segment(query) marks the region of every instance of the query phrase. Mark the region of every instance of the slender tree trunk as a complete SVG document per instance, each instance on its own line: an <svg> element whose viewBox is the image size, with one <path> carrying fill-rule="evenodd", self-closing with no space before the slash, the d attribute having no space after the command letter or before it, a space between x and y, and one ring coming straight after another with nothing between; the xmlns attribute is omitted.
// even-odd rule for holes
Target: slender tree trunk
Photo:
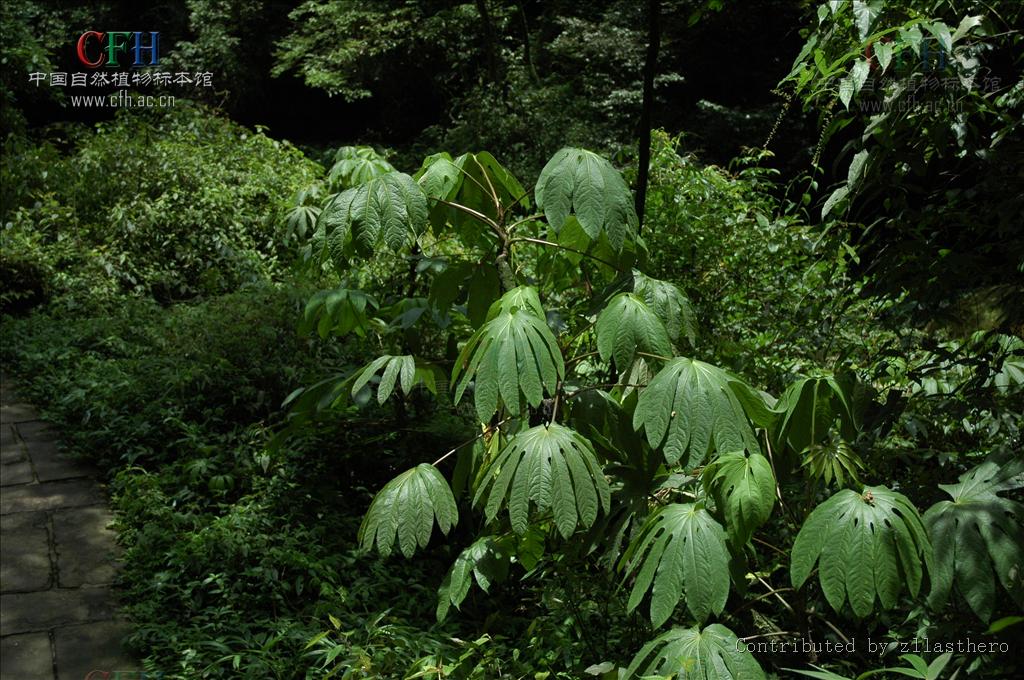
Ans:
<svg viewBox="0 0 1024 680"><path fill-rule="evenodd" d="M524 3L520 0L517 4L518 10L520 16L522 33L524 58L531 77L535 85L539 85L540 81L539 76L532 58L529 31L529 27Z"/></svg>
<svg viewBox="0 0 1024 680"><path fill-rule="evenodd" d="M492 83L496 83L499 79L497 57L495 45L495 33L490 14L488 9L486 0L476 0L476 6L481 19L484 35L484 39L485 43L484 48L487 65L488 77Z"/></svg>
<svg viewBox="0 0 1024 680"><path fill-rule="evenodd" d="M643 75L643 100L639 128L639 161L635 205L640 227L642 229L649 173L651 137L652 114L654 95L654 79L657 67L657 57L660 45L660 0L648 0L647 13L648 17L648 43Z"/></svg>

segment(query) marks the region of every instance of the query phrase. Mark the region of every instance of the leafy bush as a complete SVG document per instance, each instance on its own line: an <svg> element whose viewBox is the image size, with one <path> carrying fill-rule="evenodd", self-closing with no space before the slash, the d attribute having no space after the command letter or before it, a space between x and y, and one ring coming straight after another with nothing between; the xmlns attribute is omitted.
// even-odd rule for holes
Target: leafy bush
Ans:
<svg viewBox="0 0 1024 680"><path fill-rule="evenodd" d="M682 677L767 677L723 623L752 626L769 613L739 613L772 596L783 601L793 628L824 636L839 631L823 607L857 627L870 616L911 610L928 582L939 604L938 583L974 569L966 552L938 560L915 500L884 482L886 431L876 411L900 407L894 394L881 403L870 381L877 346L866 345L854 362L854 329L834 330L832 321L878 310L853 298L843 262L857 253L840 241L809 243L812 230L766 195L763 173L748 169L735 180L713 169L690 168L662 140L660 163L682 176L685 191L706 191L706 205L669 201L679 181L654 186L654 219L647 224L656 260L683 252L693 262L691 287L707 296L711 276L729 291L717 318L738 327L772 302L781 308L762 319L775 333L797 333L793 307L822 325L803 333L783 371L769 355L762 367L782 392L777 399L724 368L680 354L691 303L673 284L641 274L650 246L640 237L628 186L610 162L587 150L565 148L550 158L531 195L490 153L429 156L415 177L391 170L325 198L309 247L314 267L334 265L342 285L311 297L302 327L322 335L370 334L385 353L359 369L327 378L294 396L295 423L359 403L393 401L398 414L430 392L442 403L471 401L479 433L428 463L432 456L410 456L407 469L382 487L365 515L359 538L366 549L436 556L431 527L459 539L453 527L477 510L483 516L439 589L438 618L459 607L473 587L567 569L612 584L616 570L631 587L628 601L613 603L623 617L647 601L652 632L668 622L686 625L655 638L622 668L628 678L643 668ZM383 251L399 252L408 262L408 283L379 300L349 287L353 262ZM626 645L589 649L564 670L590 665L611 673L630 650ZM990 372L978 370L998 412L1011 417L1014 410ZM766 243L780 259L750 267L749 280L728 281ZM1005 502L1008 517L993 532L1012 537L1022 531L1018 505ZM1003 489L1020 488L1019 474L992 458L984 464L1008 479ZM1014 560L995 533L987 538L994 565ZM993 617L992 599L968 591L984 625ZM711 352L732 357L737 349L714 337ZM692 210L680 234L663 223ZM744 353L758 350L749 330L740 334ZM923 481L912 488L920 500L934 494ZM1020 585L1013 577L1000 583L1015 599ZM774 572L790 572L789 587L772 582ZM829 319L820 319L827 305L843 306ZM671 651L691 647L700 651L684 659ZM816 563L820 590L808 585ZM726 220L728 229L716 232L715 218ZM776 621L768 634L787 635ZM748 587L766 590L751 600ZM450 396L443 376L450 366ZM797 366L813 372L792 377ZM450 468L450 485L439 471Z"/></svg>
<svg viewBox="0 0 1024 680"><path fill-rule="evenodd" d="M47 275L46 288L53 297L85 297L92 291L112 290L147 295L165 301L233 290L242 284L266 280L281 273L284 252L279 226L286 200L319 177L323 171L287 144L250 131L181 100L173 110L124 111L114 121L98 124L93 132L71 128L54 142L71 146L58 160L47 141L28 151L31 164L19 167L18 155L4 155L4 178L12 178L21 191L5 198L3 234L4 263L30 262Z"/></svg>
<svg viewBox="0 0 1024 680"><path fill-rule="evenodd" d="M924 318L950 308L962 297L992 287L1003 290L993 326L1008 330L1021 324L1019 306L1011 302L1022 295L1020 276L1024 246L1019 227L1023 181L1015 162L1024 148L1020 121L1024 112L1020 26L1024 7L1013 0L978 3L960 3L929 0L819 3L804 32L806 40L789 73L779 85L789 101L818 115L821 131L815 163L830 143L835 150L833 164L824 176L833 182L821 196L819 219L847 215L865 224L851 229L861 248L874 288L891 295L910 288Z"/></svg>

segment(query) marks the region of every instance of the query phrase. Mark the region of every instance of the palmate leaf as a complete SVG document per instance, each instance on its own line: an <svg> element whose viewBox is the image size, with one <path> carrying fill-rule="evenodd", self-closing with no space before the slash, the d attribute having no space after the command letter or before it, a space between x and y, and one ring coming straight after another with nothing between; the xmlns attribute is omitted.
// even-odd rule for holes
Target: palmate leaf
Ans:
<svg viewBox="0 0 1024 680"><path fill-rule="evenodd" d="M697 329L695 315L690 301L677 286L669 282L651 278L634 269L633 274L633 290L662 321L672 342L678 342L684 335L692 346L696 344Z"/></svg>
<svg viewBox="0 0 1024 680"><path fill-rule="evenodd" d="M322 258L329 253L336 261L356 250L367 256L383 246L396 251L415 240L426 227L428 215L426 197L418 184L408 175L395 171L375 177L362 184L334 196L323 209L317 221L317 229L314 235L313 250Z"/></svg>
<svg viewBox="0 0 1024 680"><path fill-rule="evenodd" d="M426 362L418 361L413 355L404 355L400 356L384 355L372 361L353 375L351 393L354 397L380 373L380 377L377 388L377 402L382 405L395 390L396 384L400 385L402 392L408 396L416 385L423 385L431 394L437 395L437 384L439 380L443 383L445 376L437 366Z"/></svg>
<svg viewBox="0 0 1024 680"><path fill-rule="evenodd" d="M652 448L660 448L670 466L680 460L685 468L700 465L712 450L723 451L758 451L759 447L752 428L730 383L738 380L719 368L703 362L681 357L668 363L641 392L633 419L634 429L643 428Z"/></svg>
<svg viewBox="0 0 1024 680"><path fill-rule="evenodd" d="M489 522L494 520L502 506L506 506L513 531L520 536L526 532L529 524L529 510L531 501L540 515L551 509L555 525L562 536L567 539L578 527L587 528L593 524L601 510L607 513L610 506L610 489L589 441L573 430L558 424L537 426L515 435L488 468L474 498L474 505L486 497L485 514Z"/></svg>
<svg viewBox="0 0 1024 680"><path fill-rule="evenodd" d="M769 461L761 453L729 452L719 456L705 467L702 477L705 487L714 499L719 510L725 518L727 531L735 544L745 545L755 530L767 521L771 513L776 496L776 481Z"/></svg>
<svg viewBox="0 0 1024 680"><path fill-rule="evenodd" d="M344 146L338 149L335 155L335 162L328 174L328 181L331 186L337 189L346 189L359 186L374 178L395 170L389 162L372 148L364 146L359 147Z"/></svg>
<svg viewBox="0 0 1024 680"><path fill-rule="evenodd" d="M285 228L284 238L288 240L294 237L299 239L303 239L314 232L317 219L321 211L320 207L304 205L297 205L287 212L285 218Z"/></svg>
<svg viewBox="0 0 1024 680"><path fill-rule="evenodd" d="M711 613L720 614L727 600L730 585L729 556L726 544L726 532L701 503L666 505L650 517L639 534L630 545L620 562L620 567L636 578L627 604L627 611L631 612L638 606L649 589L651 593L650 616L652 624L657 628L668 619L682 598L693 617L702 623Z"/></svg>
<svg viewBox="0 0 1024 680"><path fill-rule="evenodd" d="M511 290L492 305L487 322L470 337L456 361L451 380L456 385L455 402L459 401L471 380L475 380L474 396L476 413L481 422L488 422L497 410L503 406L513 415L522 413L522 399L533 408L539 407L545 394L554 395L559 381L564 377L564 361L554 336L548 327L535 290L526 286Z"/></svg>
<svg viewBox="0 0 1024 680"><path fill-rule="evenodd" d="M471 243L480 243L485 232L476 218L467 212L446 204L453 203L466 207L492 220L501 222L506 212L518 208L529 209L530 203L527 193L518 180L488 152L468 153L453 159L448 153L442 152L427 157L415 178L428 198L434 200L430 210L430 222L438 232L450 223L460 230L460 234Z"/></svg>
<svg viewBox="0 0 1024 680"><path fill-rule="evenodd" d="M720 624L711 624L702 630L697 626L690 628L674 628L646 644L635 657L625 673L625 680L636 677L638 672L642 677L673 677L688 680L764 680L765 674L755 659L731 630Z"/></svg>
<svg viewBox="0 0 1024 680"><path fill-rule="evenodd" d="M441 474L434 466L423 463L401 474L387 483L375 497L366 514L359 530L359 542L364 549L371 549L375 544L379 553L386 557L391 553L396 542L403 555L410 558L418 547L423 548L429 543L434 519L445 536L458 521L458 511L451 489Z"/></svg>
<svg viewBox="0 0 1024 680"><path fill-rule="evenodd" d="M954 585L978 617L986 623L991 619L1000 596L997 592L996 579L1017 607L1024 607L1024 504L998 496L998 492L1024 487L1024 460L1018 457L1002 465L990 459L961 476L958 484L939 486L953 499L938 502L925 513L924 518L935 552L935 563L928 603L935 609L946 604Z"/></svg>
<svg viewBox="0 0 1024 680"><path fill-rule="evenodd" d="M453 604L457 609L468 595L473 579L484 592L488 592L491 583L505 580L508 576L510 556L506 543L491 536L486 536L479 539L461 552L445 577L438 591L437 620L442 622Z"/></svg>
<svg viewBox="0 0 1024 680"><path fill-rule="evenodd" d="M375 298L358 290L343 288L319 291L312 296L305 306L303 317L299 325L299 332L305 334L315 328L322 339L333 333L341 337L353 331L362 338L370 322L367 309L375 310L379 308L379 304Z"/></svg>
<svg viewBox="0 0 1024 680"><path fill-rule="evenodd" d="M596 325L597 347L602 360L607 361L614 359L616 367L621 373L627 371L632 364L637 352L643 352L660 356L668 356L672 354L672 348L666 329L660 320L641 298L631 293L621 293L614 296L597 318Z"/></svg>
<svg viewBox="0 0 1024 680"><path fill-rule="evenodd" d="M553 233L557 235L564 225L568 216L574 214L587 235L594 241L604 232L613 249L619 253L626 241L635 238L638 222L631 193L620 173L605 159L590 151L574 148L563 148L552 157L542 170L535 188L535 197L538 208L542 210Z"/></svg>
<svg viewBox="0 0 1024 680"><path fill-rule="evenodd" d="M839 612L847 600L857 618L867 617L874 609L876 597L883 610L892 608L905 584L911 596L916 597L922 581L922 560L931 575L932 548L917 510L906 497L885 487L866 487L861 495L850 489L839 491L812 511L800 529L792 550L791 579L794 588L801 588L817 561L819 569L819 581L824 595L834 610Z"/></svg>
<svg viewBox="0 0 1024 680"><path fill-rule="evenodd" d="M856 484L858 477L858 470L862 470L865 466L861 459L844 440L837 440L821 444L813 444L804 450L804 459L801 466L807 469L812 479L822 479L827 487L832 484L833 478L839 487L843 486L847 476Z"/></svg>
<svg viewBox="0 0 1024 680"><path fill-rule="evenodd" d="M854 386L849 379L841 380L830 376L817 378L803 378L790 384L777 403L775 410L781 414L772 433L776 450L782 450L785 446L794 453L800 454L808 447L822 443L828 436L833 424L838 417L842 436L848 440L853 440L860 425L854 397Z"/></svg>
<svg viewBox="0 0 1024 680"><path fill-rule="evenodd" d="M488 152L466 153L454 159L445 151L427 157L414 177L429 198L455 202L483 213L492 218L497 218L495 198L505 211L516 205L528 208L530 204L527 193L519 181Z"/></svg>

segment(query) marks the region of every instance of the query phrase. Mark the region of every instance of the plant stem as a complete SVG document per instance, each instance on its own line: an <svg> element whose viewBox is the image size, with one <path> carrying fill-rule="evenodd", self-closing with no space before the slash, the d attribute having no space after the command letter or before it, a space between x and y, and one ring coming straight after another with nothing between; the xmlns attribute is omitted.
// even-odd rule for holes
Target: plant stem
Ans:
<svg viewBox="0 0 1024 680"><path fill-rule="evenodd" d="M434 199L439 203L448 206L466 213L490 227L497 235L503 239L507 239L507 234L503 228L496 222L484 214L469 207L442 199Z"/></svg>
<svg viewBox="0 0 1024 680"><path fill-rule="evenodd" d="M535 214L529 216L525 218L520 219L508 226L507 231L510 233L517 227L524 223L542 218L544 214Z"/></svg>
<svg viewBox="0 0 1024 680"><path fill-rule="evenodd" d="M757 580L768 589L770 595L774 595L779 601L790 613L795 615L794 608L783 598L779 594L779 590L775 589L760 576L756 576Z"/></svg>
<svg viewBox="0 0 1024 680"><path fill-rule="evenodd" d="M638 388L643 387L646 385L626 383L606 383L602 384L599 384L587 386L579 389L570 394L565 397L566 400L571 399L585 392L600 389L619 387L627 387Z"/></svg>
<svg viewBox="0 0 1024 680"><path fill-rule="evenodd" d="M479 439L496 430L502 425L507 422L511 418L506 418L497 423L493 427L483 431L479 434L468 440L457 445L432 463L430 464L435 467L460 449L470 444L474 443Z"/></svg>
<svg viewBox="0 0 1024 680"><path fill-rule="evenodd" d="M636 354L640 356L657 359L668 362L668 361L672 361L672 358L644 352L637 351Z"/></svg>
<svg viewBox="0 0 1024 680"><path fill-rule="evenodd" d="M617 265L601 258L577 249L541 239L529 237L516 237L510 240L509 245L513 245L520 242L527 242L557 248L583 256L606 265L620 272L622 271Z"/></svg>
<svg viewBox="0 0 1024 680"><path fill-rule="evenodd" d="M746 642L746 641L769 637L786 636L797 635L797 631L778 631L739 638L742 641Z"/></svg>

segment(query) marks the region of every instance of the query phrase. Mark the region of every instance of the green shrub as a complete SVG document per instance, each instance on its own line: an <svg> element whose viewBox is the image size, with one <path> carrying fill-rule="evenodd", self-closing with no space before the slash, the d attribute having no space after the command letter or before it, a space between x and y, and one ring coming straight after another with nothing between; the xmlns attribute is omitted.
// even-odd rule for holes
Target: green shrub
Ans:
<svg viewBox="0 0 1024 680"><path fill-rule="evenodd" d="M69 128L67 138L54 140L71 147L64 156L55 157L54 146L44 141L33 147L22 141L20 153L5 156L2 174L20 189L4 192L4 262L33 262L50 277L46 283L54 297L85 297L100 289L147 295L166 301L231 291L243 284L274 278L282 271L282 256L290 257L282 245L281 220L288 199L322 175L323 170L290 145L246 129L196 105L181 101L171 110L123 111L114 121L98 124L93 131ZM108 282L96 281L96 272Z"/></svg>

